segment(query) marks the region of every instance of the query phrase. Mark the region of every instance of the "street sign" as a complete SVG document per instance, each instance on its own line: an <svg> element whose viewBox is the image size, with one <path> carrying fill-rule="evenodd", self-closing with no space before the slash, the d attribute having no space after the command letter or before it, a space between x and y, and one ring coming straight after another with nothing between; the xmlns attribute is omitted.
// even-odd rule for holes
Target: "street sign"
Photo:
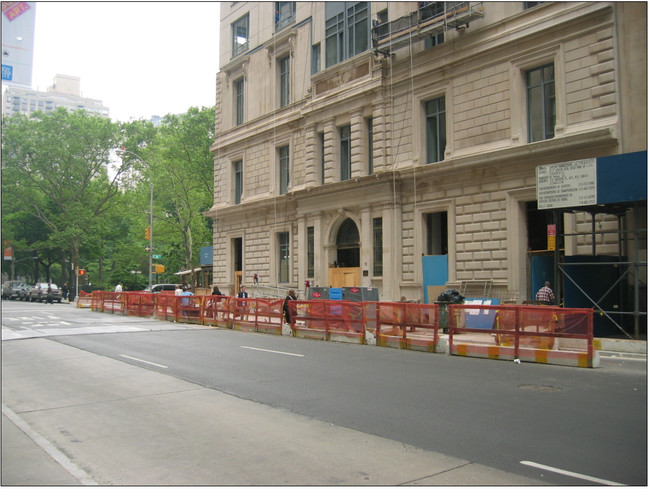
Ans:
<svg viewBox="0 0 650 499"><path fill-rule="evenodd" d="M151 258L156 259L161 259L162 257L161 255L155 254L151 256L153 257Z"/></svg>

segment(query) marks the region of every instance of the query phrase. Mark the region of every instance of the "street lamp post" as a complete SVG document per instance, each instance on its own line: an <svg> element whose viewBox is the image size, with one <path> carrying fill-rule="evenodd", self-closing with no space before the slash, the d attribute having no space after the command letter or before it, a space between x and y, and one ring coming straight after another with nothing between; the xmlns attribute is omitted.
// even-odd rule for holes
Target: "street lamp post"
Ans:
<svg viewBox="0 0 650 499"><path fill-rule="evenodd" d="M149 273L148 271L149 278L148 282L150 291L152 286L152 268L153 250L154 252L153 243L153 184L154 183L150 182L150 199L149 224L149 244L148 248L149 256L148 260L149 262ZM131 151L122 149L117 152L128 153L134 156L147 166L151 172L151 168L149 164L137 154Z"/></svg>

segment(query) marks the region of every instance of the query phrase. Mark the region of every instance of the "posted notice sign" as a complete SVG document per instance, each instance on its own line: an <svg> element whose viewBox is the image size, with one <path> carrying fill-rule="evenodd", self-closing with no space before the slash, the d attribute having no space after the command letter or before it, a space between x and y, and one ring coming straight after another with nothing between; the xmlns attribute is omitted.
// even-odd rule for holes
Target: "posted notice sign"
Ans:
<svg viewBox="0 0 650 499"><path fill-rule="evenodd" d="M592 205L596 204L597 196L597 175L596 158L592 158L539 166L537 168L537 193L538 209L548 209Z"/></svg>

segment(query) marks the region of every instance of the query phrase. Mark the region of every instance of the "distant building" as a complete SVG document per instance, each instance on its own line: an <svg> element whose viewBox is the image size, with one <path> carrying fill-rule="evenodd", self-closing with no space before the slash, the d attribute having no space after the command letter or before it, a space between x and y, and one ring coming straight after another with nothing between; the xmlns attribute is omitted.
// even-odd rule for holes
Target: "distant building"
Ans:
<svg viewBox="0 0 650 499"><path fill-rule="evenodd" d="M36 111L48 113L59 107L64 107L71 111L84 110L93 115L109 117L109 108L103 105L102 100L82 97L80 90L80 77L56 75L52 86L48 87L46 92L17 87L8 87L4 92L2 104L2 110L3 116L11 116L17 114L23 114L30 115Z"/></svg>

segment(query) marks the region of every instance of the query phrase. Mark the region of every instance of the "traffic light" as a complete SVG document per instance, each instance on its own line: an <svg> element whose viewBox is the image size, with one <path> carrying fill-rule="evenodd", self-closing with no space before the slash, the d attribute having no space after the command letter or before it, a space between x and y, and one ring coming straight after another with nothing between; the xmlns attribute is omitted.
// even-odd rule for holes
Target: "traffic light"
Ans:
<svg viewBox="0 0 650 499"><path fill-rule="evenodd" d="M157 264L153 264L152 267L152 273L157 274L161 274L165 272L165 268L164 265Z"/></svg>
<svg viewBox="0 0 650 499"><path fill-rule="evenodd" d="M151 230L150 226L147 226L145 229L145 238L146 240L150 240L151 238Z"/></svg>
<svg viewBox="0 0 650 499"><path fill-rule="evenodd" d="M84 276L86 272L85 269L77 269L77 272L79 276Z"/></svg>

